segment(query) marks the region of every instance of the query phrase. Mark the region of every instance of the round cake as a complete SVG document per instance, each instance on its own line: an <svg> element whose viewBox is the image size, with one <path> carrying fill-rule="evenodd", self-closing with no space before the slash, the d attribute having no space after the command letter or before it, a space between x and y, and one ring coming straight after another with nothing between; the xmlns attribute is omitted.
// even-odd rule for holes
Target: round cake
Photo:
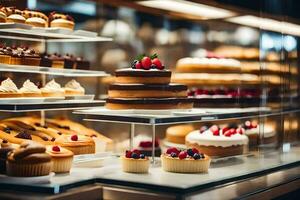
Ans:
<svg viewBox="0 0 300 200"><path fill-rule="evenodd" d="M172 126L168 128L167 127L166 134L166 141L173 143L180 144L185 144L185 138L187 134L194 130L194 127L192 125L188 124L183 124L185 125L178 125Z"/></svg>
<svg viewBox="0 0 300 200"><path fill-rule="evenodd" d="M275 130L272 126L268 125L265 124L260 126L256 122L252 121L253 122L247 121L246 121L243 126L245 130L245 135L247 135L249 139L249 145L251 146L255 146L261 143L264 144L268 144L276 142L276 134ZM260 143L260 133L261 134L263 139Z"/></svg>
<svg viewBox="0 0 300 200"><path fill-rule="evenodd" d="M202 129L193 131L186 136L186 145L190 148L196 148L202 152L210 156L224 157L243 154L244 146L248 144L248 137L244 134L245 130L242 128L232 128L226 127L220 128L216 125L213 126L206 130Z"/></svg>

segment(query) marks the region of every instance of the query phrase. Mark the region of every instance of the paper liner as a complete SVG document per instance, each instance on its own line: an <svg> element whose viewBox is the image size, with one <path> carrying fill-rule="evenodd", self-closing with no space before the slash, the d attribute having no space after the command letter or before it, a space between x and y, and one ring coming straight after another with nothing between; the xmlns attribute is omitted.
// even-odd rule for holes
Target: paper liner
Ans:
<svg viewBox="0 0 300 200"><path fill-rule="evenodd" d="M71 168L73 159L73 156L68 156L70 157L56 157L58 158L52 157L52 160L53 164L52 168L52 172L58 173L62 173L69 172Z"/></svg>
<svg viewBox="0 0 300 200"><path fill-rule="evenodd" d="M211 160L207 155L205 159L193 160L195 159L185 159L181 160L178 158L174 158L168 157L164 155L161 155L161 161L163 170L170 172L181 173L199 173L208 172L208 169L210 165Z"/></svg>
<svg viewBox="0 0 300 200"><path fill-rule="evenodd" d="M22 177L39 176L44 176L50 174L52 166L52 162L46 162L33 164L31 163L25 164L20 162L14 163L16 162L11 162L7 161L7 175L12 176Z"/></svg>
<svg viewBox="0 0 300 200"><path fill-rule="evenodd" d="M124 156L122 157L121 158L122 164L122 168L124 172L135 173L148 173L149 166L150 164L150 160L148 159L141 159L125 158Z"/></svg>

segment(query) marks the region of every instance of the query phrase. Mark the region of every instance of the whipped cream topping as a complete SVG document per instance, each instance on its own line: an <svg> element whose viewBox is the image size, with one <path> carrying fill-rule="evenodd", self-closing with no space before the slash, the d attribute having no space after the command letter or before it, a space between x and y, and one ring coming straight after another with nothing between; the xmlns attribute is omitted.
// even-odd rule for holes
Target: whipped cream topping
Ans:
<svg viewBox="0 0 300 200"><path fill-rule="evenodd" d="M212 132L210 130L206 130L206 131L202 133L198 130L193 131L186 136L186 141L190 143L195 143L199 145L206 146L226 147L228 147L236 145L244 145L248 144L248 137L245 135L238 134L238 133L233 135L229 137L226 137L222 132L222 128L220 131L220 135L218 136L214 136Z"/></svg>
<svg viewBox="0 0 300 200"><path fill-rule="evenodd" d="M29 80L26 80L23 84L22 89L21 87L20 92L25 93L41 93L41 91L34 83Z"/></svg>
<svg viewBox="0 0 300 200"><path fill-rule="evenodd" d="M81 92L83 92L84 94L85 90L80 84L80 83L73 79L74 80L69 81L65 86L65 90L73 90Z"/></svg>
<svg viewBox="0 0 300 200"><path fill-rule="evenodd" d="M1 82L0 88L0 92L9 92L18 93L19 91L17 87L13 81L9 78L7 78L7 79Z"/></svg>
<svg viewBox="0 0 300 200"><path fill-rule="evenodd" d="M56 82L55 81L54 79L49 82L42 88L41 89L42 92L64 92L64 90L61 86L61 85Z"/></svg>
<svg viewBox="0 0 300 200"><path fill-rule="evenodd" d="M210 65L219 66L230 67L234 67L239 68L241 65L239 61L234 59L216 58L196 58L186 57L188 58L183 58L178 60L177 62L177 66L182 65Z"/></svg>
<svg viewBox="0 0 300 200"><path fill-rule="evenodd" d="M264 125L260 127L259 125L255 128L245 130L245 134L248 135L259 135L259 134L263 135L264 138L267 138L272 137L276 135L274 128L270 127L272 126Z"/></svg>

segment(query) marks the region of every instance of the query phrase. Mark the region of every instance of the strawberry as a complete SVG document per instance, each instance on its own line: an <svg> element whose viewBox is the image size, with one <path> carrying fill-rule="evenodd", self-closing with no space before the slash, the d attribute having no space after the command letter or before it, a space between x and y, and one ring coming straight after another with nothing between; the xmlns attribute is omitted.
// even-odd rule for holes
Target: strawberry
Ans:
<svg viewBox="0 0 300 200"><path fill-rule="evenodd" d="M222 130L222 132L223 134L229 130L229 127L225 126L227 127L223 127Z"/></svg>
<svg viewBox="0 0 300 200"><path fill-rule="evenodd" d="M229 130L231 134L232 135L237 133L236 129L232 128Z"/></svg>
<svg viewBox="0 0 300 200"><path fill-rule="evenodd" d="M186 158L188 154L187 153L186 151L181 151L178 155L179 159L181 160Z"/></svg>
<svg viewBox="0 0 300 200"><path fill-rule="evenodd" d="M125 157L127 158L131 158L132 152L128 150L126 150Z"/></svg>
<svg viewBox="0 0 300 200"><path fill-rule="evenodd" d="M154 58L152 61L152 65L153 63L155 65L157 69L163 69L162 63L161 62L158 58Z"/></svg>
<svg viewBox="0 0 300 200"><path fill-rule="evenodd" d="M151 59L148 57L146 56L142 58L141 62L143 69L148 70L151 68L151 63L152 65Z"/></svg>
<svg viewBox="0 0 300 200"><path fill-rule="evenodd" d="M135 62L135 68L138 69L142 69L143 68L141 62L137 62L136 64Z"/></svg>
<svg viewBox="0 0 300 200"><path fill-rule="evenodd" d="M257 122L252 122L251 124L251 128L257 128Z"/></svg>
<svg viewBox="0 0 300 200"><path fill-rule="evenodd" d="M243 135L245 131L244 128L240 127L236 129L236 133L238 133L242 135Z"/></svg>
<svg viewBox="0 0 300 200"><path fill-rule="evenodd" d="M215 136L219 136L220 132L219 134L219 127L217 125L213 125L210 129L210 130L213 134Z"/></svg>
<svg viewBox="0 0 300 200"><path fill-rule="evenodd" d="M166 152L167 154L176 153L178 155L180 151L175 147L170 147L172 148L168 148Z"/></svg>
<svg viewBox="0 0 300 200"><path fill-rule="evenodd" d="M229 130L225 132L224 135L224 136L229 137L232 135L231 131Z"/></svg>

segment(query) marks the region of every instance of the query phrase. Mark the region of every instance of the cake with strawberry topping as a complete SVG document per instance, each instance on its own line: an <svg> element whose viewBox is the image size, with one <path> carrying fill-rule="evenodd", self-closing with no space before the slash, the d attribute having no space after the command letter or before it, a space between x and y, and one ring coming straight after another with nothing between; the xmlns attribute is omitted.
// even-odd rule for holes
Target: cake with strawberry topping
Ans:
<svg viewBox="0 0 300 200"><path fill-rule="evenodd" d="M204 154L197 149L196 148L192 148L184 150L179 150L178 148L172 147L167 149L166 153L162 154L161 157L161 161L163 170L170 172L181 173L199 173L208 172L208 169L210 165L211 160L210 157Z"/></svg>
<svg viewBox="0 0 300 200"><path fill-rule="evenodd" d="M122 168L124 172L135 173L148 173L150 162L149 158L136 149L132 150L127 150L125 153L125 155L121 156Z"/></svg>
<svg viewBox="0 0 300 200"><path fill-rule="evenodd" d="M276 135L275 128L273 127L269 124L257 125L259 124L255 121L247 121L242 125L245 130L245 135L247 135L249 139L249 146L255 146L259 144L268 144L276 142ZM262 138L262 140L259 139Z"/></svg>
<svg viewBox="0 0 300 200"><path fill-rule="evenodd" d="M244 128L230 125L229 126L225 126L221 128L216 125L214 125L209 128L205 127L201 127L200 130L195 130L190 133L186 136L186 145L190 148L195 148L208 155L211 156L223 157L243 154L244 148L248 143L248 138L245 134Z"/></svg>
<svg viewBox="0 0 300 200"><path fill-rule="evenodd" d="M106 107L110 109L188 109L193 107L193 100L187 98L187 86L180 84L170 84L171 71L165 69L161 62L158 58L156 54L149 57L144 55L139 56L137 60L134 61L131 68L116 70L116 82L109 86L108 94L108 98L106 102Z"/></svg>

